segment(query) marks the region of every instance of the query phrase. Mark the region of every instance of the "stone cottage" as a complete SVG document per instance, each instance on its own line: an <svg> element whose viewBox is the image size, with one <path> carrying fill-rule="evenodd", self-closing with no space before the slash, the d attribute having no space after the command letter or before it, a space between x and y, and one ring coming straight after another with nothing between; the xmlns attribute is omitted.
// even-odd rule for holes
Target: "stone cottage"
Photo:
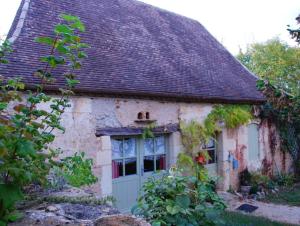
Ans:
<svg viewBox="0 0 300 226"><path fill-rule="evenodd" d="M38 80L33 75L34 71L43 65L39 62L39 57L48 54L48 48L34 42L34 38L44 35L51 36L53 27L58 21L58 15L62 13L78 15L86 26L86 31L81 38L93 48L87 50L88 58L84 62L83 68L77 73L80 82L75 91L77 95L71 98L72 107L64 114L63 123L66 129L66 134L59 134L54 145L62 148L66 155L78 151L85 151L89 157L94 159L94 171L100 180L93 188L95 192L103 196L114 195L117 199L119 208L125 212L135 202L140 188L147 177L157 170L165 170L175 163L177 155L181 150L181 137L178 125L180 121L196 120L202 123L216 103L231 104L245 104L258 105L264 102L264 98L256 89L256 77L239 63L199 22L134 0L64 0L58 1L42 0L23 0L7 37L13 44L14 52L10 57L10 64L0 67L0 73L7 76L22 75L27 85L35 84ZM233 130L224 129L216 138L217 142L211 141L207 148L212 159L207 165L210 174L219 176L219 188L225 190L231 186L236 189L238 185L238 172L247 167L253 170L259 169L268 163L272 169L289 170L289 160L280 151L271 150L270 143L277 139L275 128L271 125L255 120L246 125ZM143 128L155 121L155 139L141 139ZM47 91L54 94L62 81L59 77L54 85L47 87ZM232 163L231 156L240 162L236 170Z"/></svg>

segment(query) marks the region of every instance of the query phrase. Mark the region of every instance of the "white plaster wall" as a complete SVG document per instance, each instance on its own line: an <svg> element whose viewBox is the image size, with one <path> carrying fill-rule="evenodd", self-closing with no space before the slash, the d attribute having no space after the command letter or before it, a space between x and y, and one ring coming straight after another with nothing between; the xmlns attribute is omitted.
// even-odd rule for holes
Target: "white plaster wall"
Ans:
<svg viewBox="0 0 300 226"><path fill-rule="evenodd" d="M96 138L95 133L97 128L112 127L133 127L142 125L135 122L139 111L150 112L151 119L155 119L158 126L166 125L170 123L178 123L182 120L186 121L195 120L202 123L212 109L213 104L197 103L188 103L170 102L136 99L114 98L94 97L71 97L71 107L63 114L62 123L66 130L64 134L57 132L57 137L52 147L60 147L64 151L64 155L69 155L77 151L83 151L87 153L87 156L94 160L94 172L99 178L99 182L92 187L95 192L101 195L108 195L112 194L111 157L110 137L106 137ZM253 167L257 169L261 167L261 161L256 164L248 163L248 149L247 126L243 126L233 130L225 129L218 135L222 145L219 149L219 163L218 170L220 177L220 188L227 190L231 184L233 188L238 188L238 173L246 167ZM262 125L259 132L261 159L269 158L270 155L268 135L269 128L265 125ZM171 152L170 155L170 165L176 162L177 155L182 149L181 144L180 133L177 132L170 135L169 144ZM227 161L229 152L233 154L235 158L239 160L239 169L234 171L232 168L232 163Z"/></svg>

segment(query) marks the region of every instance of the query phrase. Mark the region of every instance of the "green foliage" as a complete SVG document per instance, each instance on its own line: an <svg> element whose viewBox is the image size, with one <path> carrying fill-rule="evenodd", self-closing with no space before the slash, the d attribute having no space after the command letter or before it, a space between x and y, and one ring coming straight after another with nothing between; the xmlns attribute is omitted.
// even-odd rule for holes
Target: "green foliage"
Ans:
<svg viewBox="0 0 300 226"><path fill-rule="evenodd" d="M300 184L295 184L292 186L288 186L280 187L278 192L274 194L269 192L266 197L265 201L274 203L279 204L287 205L292 206L296 206L300 207Z"/></svg>
<svg viewBox="0 0 300 226"><path fill-rule="evenodd" d="M155 128L155 124L153 123L144 128L142 135L141 134L142 139L154 138L154 134L152 130Z"/></svg>
<svg viewBox="0 0 300 226"><path fill-rule="evenodd" d="M180 126L182 142L184 148L184 152L190 156L191 158L195 158L201 150L203 146L207 143L212 136L212 134L208 133L206 128L199 123L194 120L193 120L188 123L182 122L181 121Z"/></svg>
<svg viewBox="0 0 300 226"><path fill-rule="evenodd" d="M285 90L275 85L273 85L266 80L258 80L257 85L258 89L262 91L267 98L268 102L261 107L261 118L268 120L275 124L279 131L281 148L285 152L289 152L294 160L294 165L296 170L299 176L300 168L300 108L300 95L296 95L294 96L285 92ZM299 80L294 82L299 83Z"/></svg>
<svg viewBox="0 0 300 226"><path fill-rule="evenodd" d="M6 60L6 55L12 52L12 49L10 43L8 41L4 41L0 46L0 64L7 64L8 62L7 58Z"/></svg>
<svg viewBox="0 0 300 226"><path fill-rule="evenodd" d="M54 141L55 137L54 131L58 130L64 132L64 128L60 125L62 115L66 108L70 106L69 101L69 96L74 93L72 90L77 83L76 76L74 72L81 67L81 60L87 56L82 50L88 46L82 43L78 33L84 30L84 27L77 17L66 15L61 15L61 23L56 26L54 30L55 38L45 37L36 38L36 41L49 46L49 55L41 58L44 68L39 69L35 72L35 76L39 78L41 83L37 85L35 89L29 90L25 90L25 84L19 79L6 79L0 78L0 185L3 189L7 186L12 186L20 191L23 186L33 183L38 183L44 185L47 183L47 176L50 169L58 164L53 160L58 155L59 151L50 148L50 144ZM60 88L61 96L58 98L54 98L44 93L44 86L50 84L55 81L55 77L52 73L53 69L66 64L67 68L64 74L65 82L64 88ZM22 196L16 194L16 189L10 189L5 192L5 196L0 197L0 220L7 222L14 205L14 202ZM8 63L5 54L11 52L10 45L5 41L0 48L0 63ZM43 104L49 106L51 110L44 110L37 107ZM90 161L83 167L85 175L89 172L86 167L91 165ZM91 182L91 178L87 177L89 182Z"/></svg>
<svg viewBox="0 0 300 226"><path fill-rule="evenodd" d="M204 123L207 133L212 135L222 129L220 125L220 124L224 123L224 127L231 129L236 128L239 126L249 123L249 122L252 118L251 109L251 107L247 105L216 105L211 112L207 117Z"/></svg>
<svg viewBox="0 0 300 226"><path fill-rule="evenodd" d="M241 185L246 185L251 186L251 191L249 191L253 194L257 193L258 191L262 191L263 189L268 190L273 189L276 187L291 187L295 183L295 179L294 175L290 174L284 174L280 173L276 175L271 177L266 175L264 175L259 171L254 172L250 172L246 169L240 173L240 179Z"/></svg>
<svg viewBox="0 0 300 226"><path fill-rule="evenodd" d="M237 58L251 71L258 75L261 79L268 80L272 85L276 85L278 88L283 89L288 93L295 95L300 95L300 84L294 81L299 81L300 77L300 60L299 62L300 54L300 49L297 47L291 47L287 44L278 39L273 39L263 43L256 43L250 46L245 53L240 52Z"/></svg>
<svg viewBox="0 0 300 226"><path fill-rule="evenodd" d="M223 202L216 193L212 184L200 181L195 177L189 176L183 176L179 171L174 171L169 174L164 175L158 179L153 177L146 182L143 187L143 194L139 200L137 205L131 211L136 215L143 216L153 224L151 225L159 225L163 226L168 225L186 226L209 225L214 225L218 220L219 214L224 210L225 206Z"/></svg>
<svg viewBox="0 0 300 226"><path fill-rule="evenodd" d="M295 176L291 174L279 173L281 174L277 174L273 179L273 180L277 185L282 186L291 187L295 182Z"/></svg>
<svg viewBox="0 0 300 226"><path fill-rule="evenodd" d="M291 47L276 38L265 43L259 44L254 44L247 49L246 53L240 53L238 56L239 60L249 69L262 78L257 83L258 89L263 92L268 102L261 107L261 118L274 123L279 131L281 147L282 151L290 153L294 161L294 166L299 175L300 169L300 101L300 60L300 51L299 47Z"/></svg>
<svg viewBox="0 0 300 226"><path fill-rule="evenodd" d="M80 187L86 185L90 185L96 182L97 182L97 177L93 175L92 169L93 161L92 159L85 159L85 155L83 151L79 154L77 153L73 156L62 159L62 174L68 183L69 184L75 187Z"/></svg>
<svg viewBox="0 0 300 226"><path fill-rule="evenodd" d="M294 226L290 224L287 224L281 223L279 222L275 222L268 219L267 218L259 217L253 215L236 212L231 212L225 211L221 216L221 217L224 222L223 226Z"/></svg>
<svg viewBox="0 0 300 226"><path fill-rule="evenodd" d="M222 130L221 126L220 124L224 123L224 127L232 129L244 124L247 124L252 118L251 110L250 106L246 105L216 105L206 118L203 125L193 120L188 123L181 122L180 126L182 138L182 142L186 153L193 157L197 156L197 155L201 149L210 139L214 137L216 133Z"/></svg>
<svg viewBox="0 0 300 226"><path fill-rule="evenodd" d="M52 196L39 197L35 196L28 196L26 199L26 201L36 201L37 203L41 203L45 202L50 203L68 203L77 204L96 205L108 205L116 202L115 197L109 196L99 198L97 198L93 196L72 197Z"/></svg>
<svg viewBox="0 0 300 226"><path fill-rule="evenodd" d="M277 183L268 176L267 175L263 175L260 171L255 171L257 172L251 172L251 178L250 182L251 188L250 193L253 194L257 194L255 193L260 192L264 189L271 190L269 189L274 189L277 185Z"/></svg>
<svg viewBox="0 0 300 226"><path fill-rule="evenodd" d="M23 195L19 187L13 184L0 184L0 225L4 225L8 222L11 222L16 220L20 217L19 213L15 211L15 203L19 201L23 198Z"/></svg>
<svg viewBox="0 0 300 226"><path fill-rule="evenodd" d="M235 128L241 125L248 123L252 117L251 112L250 106L246 105L216 105L209 114L205 120L203 125L193 120L188 123L184 122L180 123L181 136L184 149L183 153L180 153L178 156L177 164L180 169L184 171L186 175L192 175L197 177L198 179L203 180L207 179L207 172L203 165L210 157L204 147L210 139L214 139L216 133L222 130L220 123L224 123L225 127L230 128Z"/></svg>

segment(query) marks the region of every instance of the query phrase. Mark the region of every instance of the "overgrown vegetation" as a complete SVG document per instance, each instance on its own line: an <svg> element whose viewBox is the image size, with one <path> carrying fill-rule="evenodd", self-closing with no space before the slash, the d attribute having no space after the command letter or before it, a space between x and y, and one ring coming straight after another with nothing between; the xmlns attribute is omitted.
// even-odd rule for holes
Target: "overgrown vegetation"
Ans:
<svg viewBox="0 0 300 226"><path fill-rule="evenodd" d="M261 118L275 124L279 131L281 147L282 151L290 153L294 161L294 167L296 171L296 175L300 175L300 106L300 60L300 51L299 47L291 47L276 38L265 43L259 44L254 44L248 48L247 52L238 54L238 59L249 69L259 76L260 78L257 83L258 89L263 92L268 101L261 107ZM299 41L298 36L299 29L289 29L296 41Z"/></svg>
<svg viewBox="0 0 300 226"><path fill-rule="evenodd" d="M300 80L299 68L300 70L300 64L299 60L300 56L300 49L297 47L291 47L286 43L282 41L277 38L268 41L264 43L255 43L249 46L245 52L240 52L237 57L247 68L253 72L263 80L267 80L270 84L275 85L279 88L292 95L299 95L299 88L300 83L295 82Z"/></svg>
<svg viewBox="0 0 300 226"><path fill-rule="evenodd" d="M205 146L209 141L211 139L215 139L216 133L221 132L223 126L224 127L232 129L237 127L248 123L252 118L251 107L247 105L216 105L208 115L203 124L201 124L193 120L187 123L182 121L180 125L183 148L184 148L183 152L179 154L178 159L178 166L188 172L194 172L193 176L198 173L198 179L204 176L205 171L200 169L204 168L203 165L211 158L205 150Z"/></svg>
<svg viewBox="0 0 300 226"><path fill-rule="evenodd" d="M86 185L90 185L98 181L98 177L94 176L92 171L93 161L92 159L85 159L85 152L77 153L77 152L72 156L66 157L60 160L60 163L58 163L58 166L53 166L49 174L48 180L50 188L58 189L62 189L67 184L76 187L80 187Z"/></svg>
<svg viewBox="0 0 300 226"><path fill-rule="evenodd" d="M291 174L279 173L270 177L266 175L264 175L259 171L253 172L249 172L247 168L246 169L241 172L240 171L239 177L240 175L240 181L241 185L246 186L251 186L250 194L256 194L259 192L264 192L267 194L273 194L277 192L275 191L289 189L294 186L295 181L295 177Z"/></svg>
<svg viewBox="0 0 300 226"><path fill-rule="evenodd" d="M55 140L54 130L65 131L61 124L61 117L65 110L70 106L69 97L73 94L72 90L79 81L76 78L75 71L81 68L81 60L87 57L83 50L87 45L82 43L78 33L83 32L85 29L78 17L67 15L60 15L61 23L55 26L54 33L54 37L39 37L35 41L49 46L49 55L41 57L41 61L45 66L35 72L35 76L39 78L41 82L36 85L35 89L28 90L20 79L1 78L0 83L0 184L0 224L4 225L8 222L16 219L16 214L13 212L16 201L22 199L22 188L29 184L35 183L43 185L47 185L47 177L49 170L55 166L63 166L70 181L74 182L73 169L77 172L82 170L81 166L75 165L83 163L83 159L77 156L65 159L63 164L56 163L55 160L61 150L54 150L49 146ZM48 95L44 92L44 87L55 81L56 77L53 73L53 69L63 65L66 73L59 75L65 77L65 85L60 90L61 94L59 98L55 98ZM7 53L11 52L11 46L6 42L0 47L0 63L9 63L5 57ZM95 179L91 176L92 180L85 181L77 185L82 185L86 182L91 183ZM48 111L38 107L43 105L49 107ZM88 159L87 164L86 169L92 165ZM85 177L92 172L84 171Z"/></svg>
<svg viewBox="0 0 300 226"><path fill-rule="evenodd" d="M281 147L282 151L289 152L293 159L295 168L298 175L300 168L300 114L299 116L300 108L300 96L294 96L287 93L282 89L279 88L275 85L273 85L266 80L259 80L258 83L258 88L264 93L268 100L268 101L262 108L261 117L267 119L276 125L279 131L280 137Z"/></svg>
<svg viewBox="0 0 300 226"><path fill-rule="evenodd" d="M204 125L206 129L208 135L212 136L215 133L221 131L222 127L223 126L230 129L236 128L240 126L248 123L252 119L251 108L249 105L216 105L210 113L205 120Z"/></svg>
<svg viewBox="0 0 300 226"><path fill-rule="evenodd" d="M249 106L221 105L216 105L208 116L203 125L193 120L187 123L181 122L180 126L182 138L183 150L178 156L177 165L170 173L159 177L153 177L144 184L142 196L139 200L137 206L133 208L132 212L137 215L142 215L154 225L159 225L163 226L168 225L190 226L195 225L219 225L220 214L225 209L225 205L216 192L216 181L212 180L209 176L205 165L210 157L204 148L208 143L210 139L214 139L215 133L221 131L223 126L230 128L235 128L241 125L248 123L252 117ZM149 134L148 129L145 133Z"/></svg>
<svg viewBox="0 0 300 226"><path fill-rule="evenodd" d="M158 226L173 225L180 226L215 225L218 221L221 212L224 210L225 206L223 202L214 190L214 185L205 181L201 181L197 178L193 176L183 176L180 171L174 170L169 174L163 175L160 179L152 178L145 183L143 187L143 196L138 200L138 205L133 208L132 212L137 215L141 215L151 222L153 226Z"/></svg>
<svg viewBox="0 0 300 226"><path fill-rule="evenodd" d="M97 177L93 175L92 169L93 161L92 159L87 159L85 158L85 154L86 153L83 152L79 153L75 153L74 156L67 157L63 159L62 160L62 165L61 169L63 177L66 179L67 183L75 187L80 187L84 185L89 185L93 184L97 181Z"/></svg>
<svg viewBox="0 0 300 226"><path fill-rule="evenodd" d="M67 203L78 204L97 205L107 205L116 201L114 197L110 196L100 198L96 198L93 196L87 197L89 196L77 197L72 197L52 196L46 196L42 197L32 196L28 196L25 200L26 202L30 201L34 201L36 203L41 203L45 202L50 203Z"/></svg>
<svg viewBox="0 0 300 226"><path fill-rule="evenodd" d="M294 185L290 185L285 187L281 187L279 188L279 192L275 193L268 193L265 198L264 201L278 204L281 204L293 206L299 206L300 208L300 184L296 184Z"/></svg>

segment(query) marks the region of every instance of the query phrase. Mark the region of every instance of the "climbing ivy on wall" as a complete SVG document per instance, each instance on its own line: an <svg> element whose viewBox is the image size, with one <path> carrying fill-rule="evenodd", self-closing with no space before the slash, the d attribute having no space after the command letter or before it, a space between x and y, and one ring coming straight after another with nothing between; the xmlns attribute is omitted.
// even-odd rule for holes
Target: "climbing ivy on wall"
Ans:
<svg viewBox="0 0 300 226"><path fill-rule="evenodd" d="M207 132L206 133L210 136L211 136L216 132L221 131L222 123L227 128L231 129L236 128L241 125L247 124L252 118L251 110L251 106L247 105L216 105L207 117L204 122L204 126Z"/></svg>
<svg viewBox="0 0 300 226"><path fill-rule="evenodd" d="M187 171L193 171L199 169L196 165L203 165L210 158L207 152L202 149L208 143L209 139L214 138L216 132L220 132L223 126L224 127L232 129L248 123L252 118L251 110L251 106L247 105L223 105L219 104L214 106L212 110L208 115L203 124L201 124L193 120L187 123L185 122L181 122L180 125L183 148L184 148L183 153L179 154L178 159L178 165L183 168L187 169Z"/></svg>
<svg viewBox="0 0 300 226"><path fill-rule="evenodd" d="M286 92L282 89L272 84L267 80L258 80L257 85L258 89L262 91L266 97L268 101L261 108L261 118L268 120L276 125L276 127L279 131L280 139L281 150L285 152L289 152L293 159L296 172L300 173L300 96L290 94Z"/></svg>

